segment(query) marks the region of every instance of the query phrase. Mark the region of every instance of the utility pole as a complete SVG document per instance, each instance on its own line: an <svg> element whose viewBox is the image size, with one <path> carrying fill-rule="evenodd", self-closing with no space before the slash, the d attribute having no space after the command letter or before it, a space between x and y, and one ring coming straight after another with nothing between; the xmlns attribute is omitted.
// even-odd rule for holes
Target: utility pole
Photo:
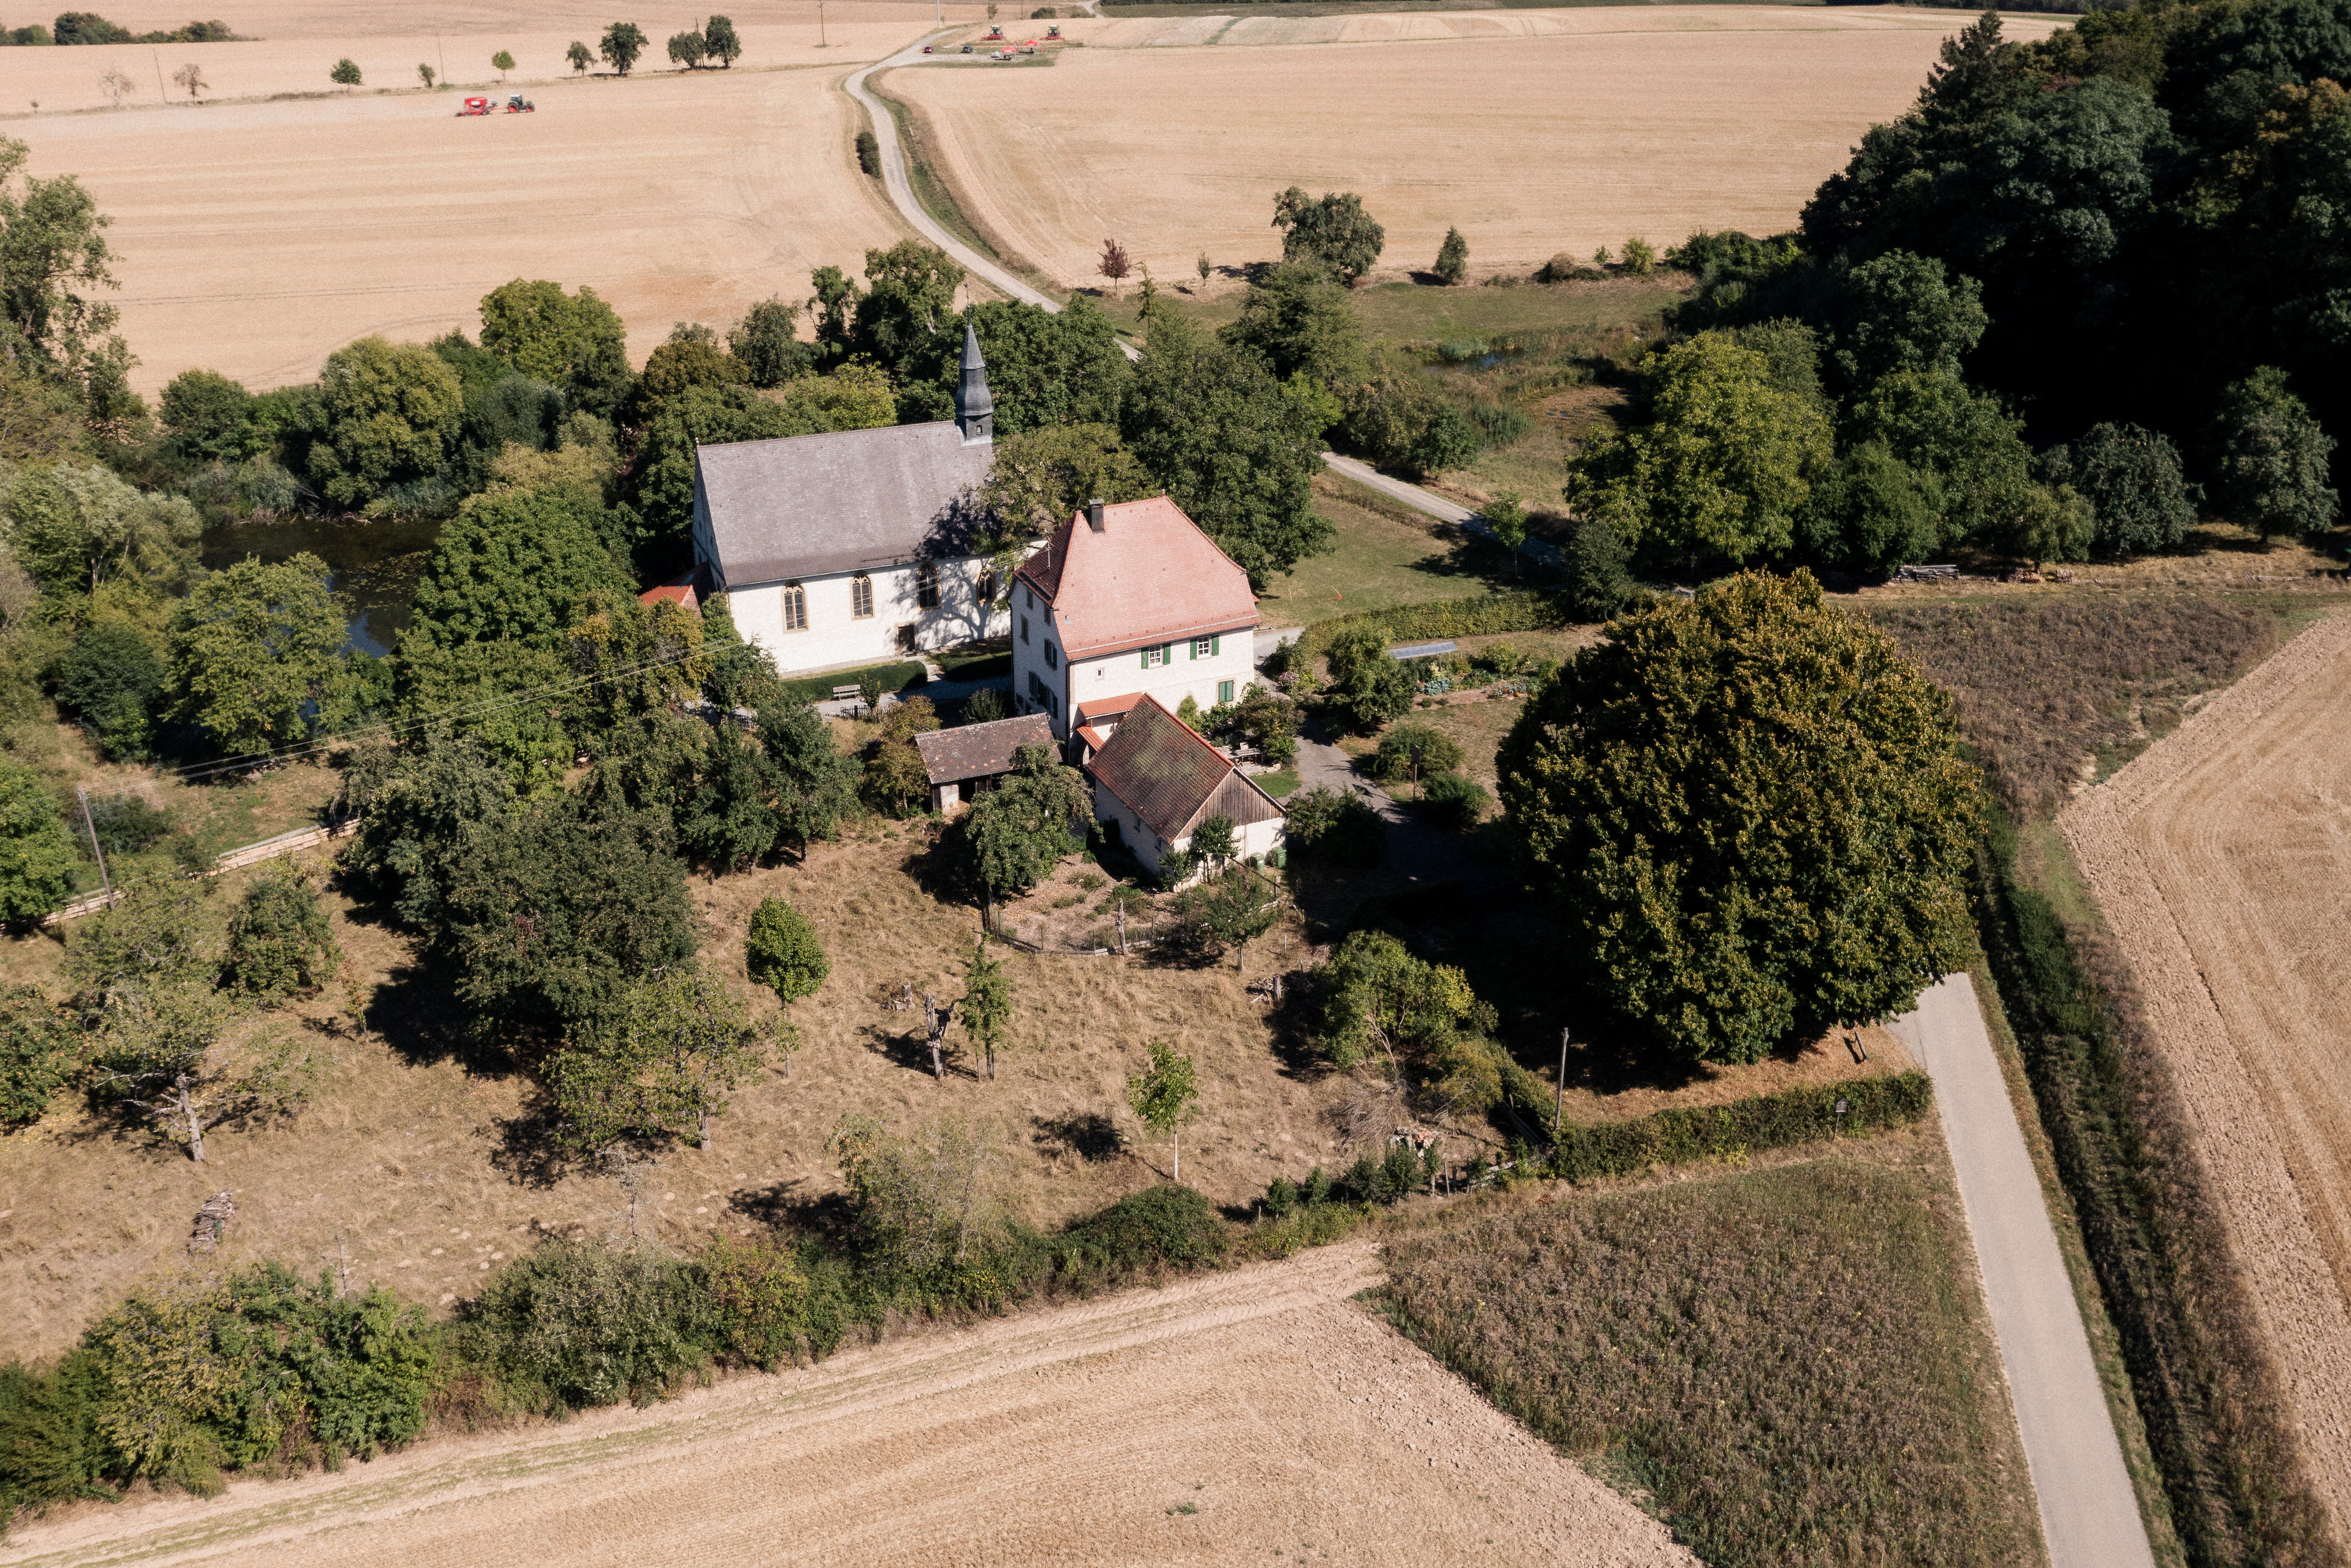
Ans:
<svg viewBox="0 0 2351 1568"><path fill-rule="evenodd" d="M151 49L158 77L159 89L159 98L167 105L170 100L169 94L164 85L164 78L160 65L160 49Z"/></svg>
<svg viewBox="0 0 2351 1568"><path fill-rule="evenodd" d="M445 48L442 42L441 36L435 33L436 53L441 64L441 77L444 84L447 84L448 77L445 63Z"/></svg>
<svg viewBox="0 0 2351 1568"><path fill-rule="evenodd" d="M78 797L95 858L101 873L102 888L110 901L110 882L89 810L86 788L78 787Z"/></svg>
<svg viewBox="0 0 2351 1568"><path fill-rule="evenodd" d="M1554 1125L1553 1134L1556 1143L1563 1120L1563 1092L1567 1051L1572 1030L1563 1027L1561 1035L1561 1051L1555 1098Z"/></svg>
<svg viewBox="0 0 2351 1568"><path fill-rule="evenodd" d="M823 0L818 0L818 7L820 16L820 48L829 47L826 41Z"/></svg>

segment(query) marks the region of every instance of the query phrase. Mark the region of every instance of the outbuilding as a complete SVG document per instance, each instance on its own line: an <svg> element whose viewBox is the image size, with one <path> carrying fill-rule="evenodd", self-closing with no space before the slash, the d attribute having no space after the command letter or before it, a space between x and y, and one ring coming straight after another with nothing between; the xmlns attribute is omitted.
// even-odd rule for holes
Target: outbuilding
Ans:
<svg viewBox="0 0 2351 1568"><path fill-rule="evenodd" d="M1223 753L1147 694L1130 706L1084 768L1093 782L1096 814L1104 832L1117 839L1147 869L1157 867L1172 855L1187 852L1200 825L1219 815L1233 821L1236 851L1243 859L1272 855L1285 846L1285 817L1282 808Z"/></svg>
<svg viewBox="0 0 2351 1568"><path fill-rule="evenodd" d="M1014 753L1022 746L1055 747L1050 718L1042 714L1033 714L918 734L914 741L928 772L933 810L948 815L957 803L967 803L1012 770Z"/></svg>

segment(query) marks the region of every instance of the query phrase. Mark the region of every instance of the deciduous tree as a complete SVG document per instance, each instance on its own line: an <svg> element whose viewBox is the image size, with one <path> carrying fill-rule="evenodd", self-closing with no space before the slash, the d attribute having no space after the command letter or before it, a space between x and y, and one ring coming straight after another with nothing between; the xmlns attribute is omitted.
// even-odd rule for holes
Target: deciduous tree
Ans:
<svg viewBox="0 0 2351 1568"><path fill-rule="evenodd" d="M978 939L965 967L965 996L959 1009L966 1032L982 1048L988 1077L994 1080L997 1051L1005 1039L1012 1011L1012 990L1000 961L988 958L985 937Z"/></svg>
<svg viewBox="0 0 2351 1568"><path fill-rule="evenodd" d="M201 91L209 87L203 76L200 66L194 62L187 62L173 72L172 80L190 94L192 101L199 99Z"/></svg>
<svg viewBox="0 0 2351 1568"><path fill-rule="evenodd" d="M811 922L787 901L770 896L761 900L747 928L746 945L747 972L753 980L774 990L780 1004L787 1006L815 992L830 974L830 965Z"/></svg>
<svg viewBox="0 0 2351 1568"><path fill-rule="evenodd" d="M618 22L608 26L600 43L599 53L603 59L612 66L617 75L625 77L647 47L649 39L634 23Z"/></svg>
<svg viewBox="0 0 2351 1568"><path fill-rule="evenodd" d="M709 51L705 38L700 31L689 30L671 36L667 43L668 57L682 68L689 70L697 68Z"/></svg>
<svg viewBox="0 0 2351 1568"><path fill-rule="evenodd" d="M28 985L0 985L0 1130L11 1130L39 1121L57 1092L64 1086L78 1059L76 1032L65 1012L36 988Z"/></svg>
<svg viewBox="0 0 2351 1568"><path fill-rule="evenodd" d="M469 643L511 643L554 649L561 646L580 609L601 594L630 592L633 585L613 559L599 524L602 508L594 494L569 486L486 496L444 526L415 591L413 614L401 643L403 652L452 649Z"/></svg>
<svg viewBox="0 0 2351 1568"><path fill-rule="evenodd" d="M165 1138L184 1147L194 1163L205 1163L205 1135L215 1128L293 1114L307 1097L314 1074L307 1051L293 1039L269 1039L241 1044L229 1040L232 1013L225 998L200 982L119 993L110 1001L91 1065L93 1092L100 1101L129 1113Z"/></svg>
<svg viewBox="0 0 2351 1568"><path fill-rule="evenodd" d="M331 595L329 570L307 551L275 564L250 557L199 580L174 614L171 635L171 699L173 716L198 728L215 750L226 756L262 756L309 733L314 724L329 717L343 671L345 617Z"/></svg>
<svg viewBox="0 0 2351 1568"><path fill-rule="evenodd" d="M368 336L329 354L320 377L326 430L309 447L308 464L324 494L340 505L356 508L394 484L435 474L449 455L465 409L456 372L429 349L416 345L395 345L380 336Z"/></svg>
<svg viewBox="0 0 2351 1568"><path fill-rule="evenodd" d="M15 925L29 922L60 906L66 901L79 856L57 802L28 767L0 756L0 923Z"/></svg>
<svg viewBox="0 0 2351 1568"><path fill-rule="evenodd" d="M2339 497L2329 482L2329 459L2337 445L2288 386L2286 372L2275 366L2262 366L2226 390L2213 425L2216 497L2226 516L2267 539L2273 537L2307 538L2332 528L2340 512Z"/></svg>
<svg viewBox="0 0 2351 1568"><path fill-rule="evenodd" d="M1118 293L1123 281L1133 271L1132 259L1127 250L1113 238L1105 238L1097 263L1097 273L1113 281L1114 296Z"/></svg>
<svg viewBox="0 0 2351 1568"><path fill-rule="evenodd" d="M549 1061L544 1071L569 1143L581 1150L599 1150L622 1138L695 1135L699 1148L710 1147L710 1119L724 1113L730 1094L764 1061L764 1042L726 988L691 961L672 966L629 988L584 1028L568 1036Z"/></svg>
<svg viewBox="0 0 2351 1568"><path fill-rule="evenodd" d="M705 48L709 57L719 59L723 68L730 68L734 60L743 54L743 47L734 25L728 16L714 15L707 18L703 32Z"/></svg>
<svg viewBox="0 0 2351 1568"><path fill-rule="evenodd" d="M613 308L586 286L569 295L558 282L517 278L490 291L481 301L481 346L516 371L561 388L576 407L609 416L615 409L630 378L623 325Z"/></svg>
<svg viewBox="0 0 2351 1568"><path fill-rule="evenodd" d="M1468 251L1466 240L1457 229L1449 226L1433 267L1436 276L1447 285L1459 285L1466 279Z"/></svg>
<svg viewBox="0 0 2351 1568"><path fill-rule="evenodd" d="M998 441L990 471L978 497L1010 540L1044 535L1070 521L1091 498L1116 503L1145 498L1158 493L1158 486L1126 450L1115 428L1100 424L1051 424Z"/></svg>
<svg viewBox="0 0 2351 1568"><path fill-rule="evenodd" d="M586 43L579 40L573 40L569 46L566 52L566 58L576 73L585 73L595 57Z"/></svg>
<svg viewBox="0 0 2351 1568"><path fill-rule="evenodd" d="M1061 857L1078 851L1083 841L1071 835L1073 824L1081 831L1094 822L1091 787L1077 769L1061 765L1049 746L1023 746L1015 751L1013 770L995 789L980 795L952 828L956 853L969 881L988 903L1023 892L1049 875Z"/></svg>
<svg viewBox="0 0 2351 1568"><path fill-rule="evenodd" d="M1356 734L1369 733L1409 710L1415 683L1410 669L1387 653L1384 639L1373 628L1354 627L1337 634L1324 650L1330 677L1322 694L1325 701Z"/></svg>
<svg viewBox="0 0 2351 1568"><path fill-rule="evenodd" d="M727 333L727 346L737 361L743 365L752 385L763 388L778 387L814 368L814 348L798 340L799 307L775 297L757 304Z"/></svg>
<svg viewBox="0 0 2351 1568"><path fill-rule="evenodd" d="M1980 809L1975 770L1960 759L1949 701L1877 631L1830 605L1808 573L1787 579L1744 573L1687 602L1666 601L1615 622L1607 643L1581 652L1527 706L1498 757L1502 799L1541 880L1561 904L1569 947L1599 999L1651 1049L1687 1061L1746 1061L1840 1020L1869 1019L1902 1010L1938 976L1965 964L1973 944L1964 886Z"/></svg>
<svg viewBox="0 0 2351 1568"><path fill-rule="evenodd" d="M340 966L341 953L313 882L287 856L263 872L249 885L230 922L225 972L226 982L239 992L268 1003L322 988Z"/></svg>
<svg viewBox="0 0 2351 1568"><path fill-rule="evenodd" d="M2102 423L2092 427L2074 444L2053 448L2043 455L2043 466L2053 484L2071 485L2088 503L2096 519L2093 548L2102 555L2123 557L2171 549L2180 544L2196 516L2177 450L2162 434L2133 424Z"/></svg>
<svg viewBox="0 0 2351 1568"><path fill-rule="evenodd" d="M1301 187L1292 186L1276 197L1273 226L1284 230L1283 261L1310 261L1330 268L1342 281L1351 284L1370 270L1384 246L1384 229L1364 211L1359 194L1325 193L1319 200L1309 198Z"/></svg>
<svg viewBox="0 0 2351 1568"><path fill-rule="evenodd" d="M505 80L507 73L515 68L515 61L511 53L504 49L500 49L494 54L490 61L493 68L500 72L502 84Z"/></svg>
<svg viewBox="0 0 2351 1568"><path fill-rule="evenodd" d="M1127 1076L1128 1106L1154 1134L1170 1136L1173 1153L1172 1179L1180 1183L1180 1126L1194 1116L1198 1093L1193 1058L1176 1053L1171 1042L1154 1040L1147 1045L1148 1062L1141 1072Z"/></svg>
<svg viewBox="0 0 2351 1568"><path fill-rule="evenodd" d="M343 88L346 92L362 83L362 76L360 67L350 58L346 57L338 60L330 71L330 80Z"/></svg>

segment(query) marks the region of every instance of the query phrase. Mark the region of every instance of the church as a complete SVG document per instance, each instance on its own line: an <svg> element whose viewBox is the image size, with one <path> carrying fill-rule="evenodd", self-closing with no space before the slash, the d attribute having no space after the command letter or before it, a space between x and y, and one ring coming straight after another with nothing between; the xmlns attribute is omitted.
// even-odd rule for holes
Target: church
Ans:
<svg viewBox="0 0 2351 1568"><path fill-rule="evenodd" d="M994 462L993 405L977 339L967 323L954 420L697 446L693 524L695 580L703 595L726 592L737 631L769 654L786 675L869 666L1007 634L1009 625L989 554L977 549L987 531L976 497Z"/></svg>

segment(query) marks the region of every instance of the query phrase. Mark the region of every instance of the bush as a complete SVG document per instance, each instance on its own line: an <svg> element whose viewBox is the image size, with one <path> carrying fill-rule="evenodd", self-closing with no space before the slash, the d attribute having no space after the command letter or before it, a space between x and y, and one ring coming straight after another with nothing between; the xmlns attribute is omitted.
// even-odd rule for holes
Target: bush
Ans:
<svg viewBox="0 0 2351 1568"><path fill-rule="evenodd" d="M855 152L861 172L869 176L879 178L883 171L877 139L871 130L860 130L855 140Z"/></svg>
<svg viewBox="0 0 2351 1568"><path fill-rule="evenodd" d="M1443 732L1425 725L1408 724L1394 726L1382 735L1372 763L1374 776L1387 781L1420 780L1459 768L1466 758L1460 744Z"/></svg>
<svg viewBox="0 0 2351 1568"><path fill-rule="evenodd" d="M649 1247L612 1246L592 1241L550 1241L505 1269L463 1313L467 1347L516 1406L545 1415L606 1406L626 1398L643 1406L670 1391L709 1361L713 1317L701 1269L664 1257Z"/></svg>
<svg viewBox="0 0 2351 1568"><path fill-rule="evenodd" d="M1220 1261L1230 1248L1231 1233L1208 1200L1189 1186L1165 1184L1128 1196L1107 1208L1071 1225L1052 1244L1058 1272L1090 1283L1171 1266L1198 1266Z"/></svg>
<svg viewBox="0 0 2351 1568"><path fill-rule="evenodd" d="M772 1240L746 1241L721 1235L713 1239L696 1260L707 1291L715 1354L730 1364L773 1371L778 1365L819 1360L838 1345L844 1328L843 1306L832 1270L819 1264L820 1279L812 1281L808 1263L795 1249Z"/></svg>
<svg viewBox="0 0 2351 1568"><path fill-rule="evenodd" d="M1371 627L1350 628L1328 642L1326 653L1329 679L1323 699L1355 733L1368 733L1409 710L1415 681L1410 669L1389 654L1382 636Z"/></svg>
<svg viewBox="0 0 2351 1568"><path fill-rule="evenodd" d="M1008 699L1002 690L990 686L979 688L964 700L959 712L957 724L967 725L994 722L1010 716Z"/></svg>
<svg viewBox="0 0 2351 1568"><path fill-rule="evenodd" d="M760 903L748 926L746 946L747 971L754 981L772 988L786 1004L813 993L829 975L830 966L811 923L786 901L769 896Z"/></svg>
<svg viewBox="0 0 2351 1568"><path fill-rule="evenodd" d="M29 768L0 755L0 924L26 923L57 907L66 901L79 856L57 801Z"/></svg>
<svg viewBox="0 0 2351 1568"><path fill-rule="evenodd" d="M308 878L288 861L270 866L248 889L230 924L225 966L227 983L248 995L273 1001L322 987L340 965L340 954L329 921Z"/></svg>
<svg viewBox="0 0 2351 1568"><path fill-rule="evenodd" d="M0 986L0 1129L11 1129L36 1122L44 1114L51 1098L64 1084L75 1061L75 1034L66 1015L37 988L27 986Z"/></svg>
<svg viewBox="0 0 2351 1568"><path fill-rule="evenodd" d="M110 759L144 756L149 747L152 716L167 685L164 663L147 636L121 622L99 622L89 626L57 664L56 694L60 709L92 736Z"/></svg>
<svg viewBox="0 0 2351 1568"><path fill-rule="evenodd" d="M1384 854L1387 822L1365 800L1322 785L1293 796L1287 804L1287 841L1301 852L1337 865L1366 868L1378 864Z"/></svg>
<svg viewBox="0 0 2351 1568"><path fill-rule="evenodd" d="M1924 1073L1913 1071L1889 1076L1855 1080L1840 1084L1809 1085L1713 1107L1669 1110L1625 1122L1561 1127L1547 1164L1550 1174L1577 1183L1637 1175L1655 1166L1681 1165L1719 1155L1787 1146L1846 1134L1863 1134L1921 1121L1932 1108L1932 1084Z"/></svg>
<svg viewBox="0 0 2351 1568"><path fill-rule="evenodd" d="M1421 788L1421 801L1429 815L1443 825L1464 830L1476 825L1491 799L1488 791L1468 777L1454 772L1445 772L1427 779Z"/></svg>
<svg viewBox="0 0 2351 1568"><path fill-rule="evenodd" d="M94 799L89 802L89 823L103 852L110 856L136 853L151 847L171 832L175 824L172 814L135 795L128 794Z"/></svg>

